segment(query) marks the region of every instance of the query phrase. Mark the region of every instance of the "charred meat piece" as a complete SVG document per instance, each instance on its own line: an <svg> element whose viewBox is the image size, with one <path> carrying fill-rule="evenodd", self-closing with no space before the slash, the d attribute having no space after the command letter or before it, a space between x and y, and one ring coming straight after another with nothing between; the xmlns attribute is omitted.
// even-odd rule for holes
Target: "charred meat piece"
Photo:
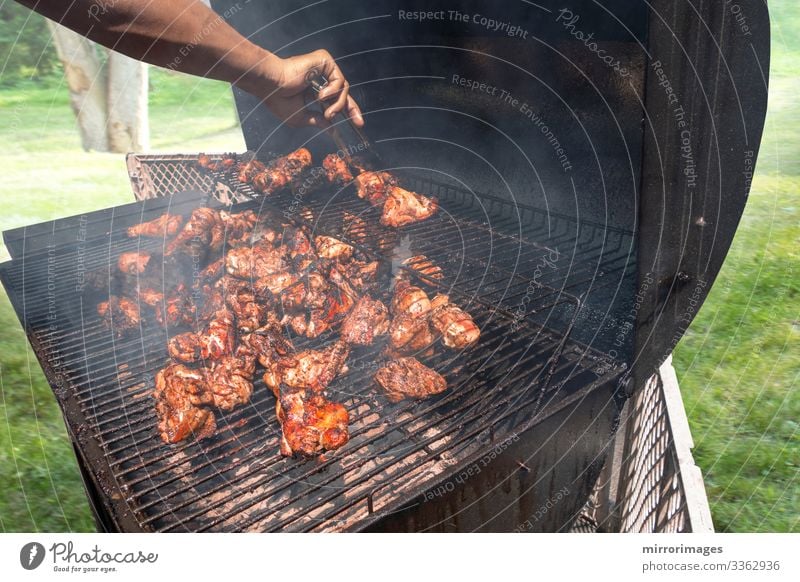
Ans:
<svg viewBox="0 0 800 582"><path fill-rule="evenodd" d="M207 371L208 384L213 396L213 404L221 410L228 411L239 405L249 403L253 388L252 382L255 371L255 358L243 349L238 349L235 355L225 356L211 364Z"/></svg>
<svg viewBox="0 0 800 582"><path fill-rule="evenodd" d="M336 376L346 370L345 362L349 354L350 348L344 341L338 341L321 350L307 350L280 359L264 374L264 381L276 394L281 384L291 389L309 389L316 392L322 392Z"/></svg>
<svg viewBox="0 0 800 582"><path fill-rule="evenodd" d="M248 333L266 324L270 317L278 321L271 309L271 295L256 292L254 287L250 285L245 281L241 282L245 284L230 290L225 296L225 303L235 315L238 331Z"/></svg>
<svg viewBox="0 0 800 582"><path fill-rule="evenodd" d="M184 284L179 284L171 291L167 295L163 305L158 305L156 311L156 320L161 326L172 327L190 325L195 322L196 312L196 307L189 290Z"/></svg>
<svg viewBox="0 0 800 582"><path fill-rule="evenodd" d="M282 456L291 456L298 454L309 456L339 448L348 442L349 438L348 428L349 416L345 406L328 400L321 395L302 390L296 391L281 389L276 408L276 413L282 428L282 435L280 447Z"/></svg>
<svg viewBox="0 0 800 582"><path fill-rule="evenodd" d="M396 283L394 296L393 296L391 308L394 315L406 313L416 316L423 316L430 312L431 308L431 303L425 291L417 286L411 285L408 281L402 280Z"/></svg>
<svg viewBox="0 0 800 582"><path fill-rule="evenodd" d="M341 333L341 339L350 344L361 345L371 345L376 337L384 334L388 331L389 323L389 316L388 311L384 304L366 295L359 299L351 311L342 322Z"/></svg>
<svg viewBox="0 0 800 582"><path fill-rule="evenodd" d="M140 236L158 238L171 237L177 234L183 223L183 217L179 215L172 215L167 213L153 220L129 227L127 230L127 235L132 238Z"/></svg>
<svg viewBox="0 0 800 582"><path fill-rule="evenodd" d="M140 275L144 273L150 263L151 257L150 253L143 251L132 251L123 253L118 257L118 267L121 272L127 275Z"/></svg>
<svg viewBox="0 0 800 582"><path fill-rule="evenodd" d="M258 360L257 361L269 371L273 368L277 361L292 354L294 350L293 346L283 335L279 326L274 324L269 324L241 337L241 343L239 347L244 349Z"/></svg>
<svg viewBox="0 0 800 582"><path fill-rule="evenodd" d="M226 270L228 274L243 279L253 280L263 278L285 270L287 266L280 249L276 249L267 244L258 243L252 246L242 246L231 249L227 252L225 259Z"/></svg>
<svg viewBox="0 0 800 582"><path fill-rule="evenodd" d="M139 327L141 322L141 316L138 303L124 297L111 296L109 300L99 303L97 307L97 313L102 319L104 324L108 329L113 330L117 337L121 337L129 331Z"/></svg>
<svg viewBox="0 0 800 582"><path fill-rule="evenodd" d="M213 209L206 207L202 207L194 210L189 219L181 230L177 235L167 246L164 254L168 256L179 250L191 250L192 247L208 247L211 243L214 232L214 227L219 223L219 212Z"/></svg>
<svg viewBox="0 0 800 582"><path fill-rule="evenodd" d="M139 302L147 305L151 307L156 307L156 308L162 304L164 300L164 294L150 287L144 287L140 286L137 295Z"/></svg>
<svg viewBox="0 0 800 582"><path fill-rule="evenodd" d="M404 398L421 399L443 392L447 387L446 379L435 371L419 362L415 357L403 357L390 362L376 373L375 379L386 391L388 399L396 403Z"/></svg>
<svg viewBox="0 0 800 582"><path fill-rule="evenodd" d="M362 173L355 178L356 191L358 196L367 201L374 206L382 206L387 199L391 191L397 184L396 178L387 172L374 172L368 171Z"/></svg>
<svg viewBox="0 0 800 582"><path fill-rule="evenodd" d="M435 337L431 331L428 316L418 316L408 313L401 313L392 320L389 331L391 349L389 355L408 355L425 353L435 341Z"/></svg>
<svg viewBox="0 0 800 582"><path fill-rule="evenodd" d="M335 152L326 156L323 160L322 165L326 172L327 180L332 183L347 184L353 180L353 175L349 167L347 159L340 156Z"/></svg>
<svg viewBox="0 0 800 582"><path fill-rule="evenodd" d="M179 363L190 364L200 361L201 357L201 353L200 336L196 333L191 331L178 334L170 338L167 345L168 353L172 359Z"/></svg>
<svg viewBox="0 0 800 582"><path fill-rule="evenodd" d="M270 292L274 295L279 295L283 291L298 281L300 276L294 273L287 271L283 271L268 275L260 278L255 282L255 286L259 291L266 290Z"/></svg>
<svg viewBox="0 0 800 582"><path fill-rule="evenodd" d="M437 295L431 302L432 308L430 318L431 324L442 336L442 341L448 348L463 349L475 344L480 336L480 330L473 320L471 316L456 305L450 302L447 295Z"/></svg>
<svg viewBox="0 0 800 582"><path fill-rule="evenodd" d="M327 279L320 272L311 272L302 277L294 283L288 286L280 292L281 302L285 310L291 310L303 308L320 308L324 306L327 298L327 293L329 286Z"/></svg>
<svg viewBox="0 0 800 582"><path fill-rule="evenodd" d="M199 279L202 284L206 284L211 283L219 279L225 273L225 260L223 256L207 265L206 267L199 272Z"/></svg>
<svg viewBox="0 0 800 582"><path fill-rule="evenodd" d="M239 164L237 170L237 177L240 182L245 183L250 183L256 175L266 170L266 166L258 160L254 159Z"/></svg>
<svg viewBox="0 0 800 582"><path fill-rule="evenodd" d="M378 280L378 276L381 264L381 261L362 261L354 259L344 267L344 274L354 289L362 293L375 288Z"/></svg>
<svg viewBox="0 0 800 582"><path fill-rule="evenodd" d="M218 214L218 219L212 228L211 242L209 244L209 248L213 251L219 251L224 247L231 248L249 243L257 222L257 216L254 211L248 210L238 213L230 213L221 209Z"/></svg>
<svg viewBox="0 0 800 582"><path fill-rule="evenodd" d="M191 369L181 364L171 363L156 374L154 397L156 401L156 411L158 419L158 427L162 440L166 443L175 443L193 434L199 439L213 435L216 429L214 414L205 406L213 404L213 395L209 388L202 370Z"/></svg>
<svg viewBox="0 0 800 582"><path fill-rule="evenodd" d="M236 154L228 153L230 154L225 154L218 160L213 160L209 155L201 153L198 157L198 165L203 168L213 172L220 171L226 171L234 169L238 163Z"/></svg>
<svg viewBox="0 0 800 582"><path fill-rule="evenodd" d="M286 228L282 236L283 252L293 259L308 256L316 257L311 241L303 229L291 226Z"/></svg>
<svg viewBox="0 0 800 582"><path fill-rule="evenodd" d="M307 310L301 313L292 314L288 314L283 318L282 323L290 326L295 333L312 339L320 336L331 328L331 323L328 317L327 311L323 308Z"/></svg>
<svg viewBox="0 0 800 582"><path fill-rule="evenodd" d="M306 168L310 167L312 160L311 152L305 148L301 148L293 152L270 163L264 170L253 175L251 181L254 188L267 195L271 194L285 187L299 176Z"/></svg>
<svg viewBox="0 0 800 582"><path fill-rule="evenodd" d="M380 221L382 225L396 228L428 219L438 211L438 203L435 198L431 198L397 187L392 187L383 206L383 211Z"/></svg>
<svg viewBox="0 0 800 582"><path fill-rule="evenodd" d="M216 359L220 359L233 353L236 337L236 333L233 314L228 309L220 309L210 321L202 334L198 334L200 342L200 352L202 360Z"/></svg>
<svg viewBox="0 0 800 582"><path fill-rule="evenodd" d="M330 259L335 259L343 261L347 261L353 257L354 247L340 240L333 237L320 235L315 237L315 243L318 255L323 258Z"/></svg>

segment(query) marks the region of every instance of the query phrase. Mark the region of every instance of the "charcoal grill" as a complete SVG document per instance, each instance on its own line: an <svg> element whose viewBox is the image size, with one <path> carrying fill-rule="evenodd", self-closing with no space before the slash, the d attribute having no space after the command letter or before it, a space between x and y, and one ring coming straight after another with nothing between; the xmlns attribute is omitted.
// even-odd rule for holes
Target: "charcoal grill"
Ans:
<svg viewBox="0 0 800 582"><path fill-rule="evenodd" d="M379 362L373 352L357 352L350 361L350 372L330 389L352 412L352 442L320 461L280 458L273 398L259 381L251 404L219 418L220 433L210 440L165 447L156 434L151 398L153 375L166 361L164 330L145 327L134 337L118 341L99 324L92 308L103 292L81 293L75 287L89 273L101 278L118 253L138 247L123 234L126 227L169 210L186 213L199 204L232 205L307 223L316 232L342 237L341 218L348 211L376 221L375 212L348 190L286 191L266 199L247 200L252 193L226 175L200 172L194 155L128 156L128 169L138 203L4 233L13 260L0 267L0 276L64 412L101 529L131 531L559 531L577 523L602 470L617 462L613 488L624 492L645 482L650 489L635 508L607 493L606 524L621 519L631 530L657 519L691 531L684 502L671 493L683 475L655 471L663 462L662 437L651 453L615 445L613 439L626 398L636 394L636 410L662 410L646 400L658 384L652 380L707 294L731 241L749 190L747 171L753 169L765 113L769 39L766 7L755 0L739 2L752 33L745 36L724 6L687 2L575 2L565 4L631 72L623 83L555 18L562 5L519 3L501 16L524 27L535 42L488 32L468 22L427 22L412 29L397 20L395 3L325 2L306 7L287 1L233 9L230 2L212 2L233 26L276 53L297 53L324 45L339 58L365 111L370 133L388 163L409 188L440 198L442 210L435 219L402 230L397 246L409 254L425 254L445 267L446 279L419 283L448 292L473 314L484 332L478 349L454 360L438 359L453 388L430 401L392 405L376 394L370 378ZM323 133L285 129L247 95L234 91L248 148L261 158L305 144L319 160L333 145ZM507 89L537 105L536 113L555 128L549 135L500 102L466 94L451 79L454 71ZM663 76L680 101L689 138L677 124ZM489 2L463 2L462 13L497 12ZM393 262L376 241L366 241L365 250ZM564 167L551 139L569 153L570 169ZM637 476L635 468L652 458L653 472ZM432 3L408 2L407 10L434 10ZM650 439L633 429L630 414L624 423L641 443ZM691 169L685 163L686 139L694 152Z"/></svg>

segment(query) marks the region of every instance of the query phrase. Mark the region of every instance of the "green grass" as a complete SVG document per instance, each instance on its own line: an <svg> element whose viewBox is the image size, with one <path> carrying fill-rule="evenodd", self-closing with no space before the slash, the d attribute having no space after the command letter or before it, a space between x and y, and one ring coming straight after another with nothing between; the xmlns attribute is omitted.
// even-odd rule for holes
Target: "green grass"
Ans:
<svg viewBox="0 0 800 582"><path fill-rule="evenodd" d="M59 409L4 291L0 295L0 411L0 531L94 531L94 525ZM4 144L0 165L5 169L0 188L0 197L4 210L0 215L0 230L26 225L133 201L123 155L83 152L65 89L29 86L0 92L0 135ZM151 143L154 151L240 151L244 149L228 85L151 69ZM4 247L0 244L0 261L9 258Z"/></svg>
<svg viewBox="0 0 800 582"><path fill-rule="evenodd" d="M706 303L674 355L696 447L695 458L703 471L717 529L724 531L798 531L798 425L800 402L796 394L800 364L800 137L797 127L800 111L797 99L800 70L800 7L790 0L769 3L773 18L773 51L768 119L750 199L728 259ZM56 403L4 293L0 295L0 479L0 529L8 531L88 531L94 528L70 444ZM65 89L26 87L0 92L0 137L5 145L0 160L5 171L0 186L0 230L132 201L123 156L82 152ZM243 150L228 86L152 70L151 118L152 148L157 151ZM0 245L0 259L8 256Z"/></svg>
<svg viewBox="0 0 800 582"><path fill-rule="evenodd" d="M800 86L800 41L796 32L800 21L800 5L786 1L770 2L773 44L768 115L750 198L726 262L700 313L675 351L674 360L695 444L694 457L703 474L717 531L800 531L800 434L798 428L800 401L797 391L800 372L800 143L798 90Z"/></svg>

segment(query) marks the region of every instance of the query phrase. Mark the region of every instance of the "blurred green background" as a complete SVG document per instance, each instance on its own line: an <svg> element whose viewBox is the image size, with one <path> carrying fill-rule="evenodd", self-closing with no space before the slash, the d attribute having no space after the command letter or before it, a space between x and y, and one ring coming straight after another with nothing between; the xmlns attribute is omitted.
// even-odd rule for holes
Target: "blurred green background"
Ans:
<svg viewBox="0 0 800 582"><path fill-rule="evenodd" d="M773 40L769 108L765 132L748 206L725 265L702 310L675 352L674 360L695 443L694 458L703 471L716 531L747 532L800 531L800 484L798 480L800 399L797 394L800 359L800 110L800 4L793 0L770 1ZM0 4L0 166L4 169L0 187L0 231L132 201L123 155L83 152L56 55L43 19L11 1ZM0 462L0 529L4 531L94 531L94 526L59 409L4 292L0 291ZM242 151L244 147L228 85L150 68L150 110L151 148L155 151ZM0 261L9 257L0 244Z"/></svg>

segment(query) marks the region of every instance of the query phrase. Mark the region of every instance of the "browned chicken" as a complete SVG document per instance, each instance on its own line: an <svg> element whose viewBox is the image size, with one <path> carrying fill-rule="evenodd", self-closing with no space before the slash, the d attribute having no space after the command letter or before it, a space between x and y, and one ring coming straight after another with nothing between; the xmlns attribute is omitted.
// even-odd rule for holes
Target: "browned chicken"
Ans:
<svg viewBox="0 0 800 582"><path fill-rule="evenodd" d="M195 322L196 312L196 307L189 290L184 284L179 284L167 294L164 303L156 307L156 320L161 326L172 327L190 325Z"/></svg>
<svg viewBox="0 0 800 582"><path fill-rule="evenodd" d="M226 253L225 262L227 274L243 279L252 280L264 278L279 272L284 271L287 267L280 249L274 249L270 244L258 242L252 246L241 246L231 249Z"/></svg>
<svg viewBox="0 0 800 582"><path fill-rule="evenodd" d="M326 156L323 160L322 165L326 172L327 180L332 183L349 184L353 179L353 175L349 167L347 159L338 155L337 153L333 153Z"/></svg>
<svg viewBox="0 0 800 582"><path fill-rule="evenodd" d="M202 207L194 210L189 219L178 234L167 246L165 250L165 255L169 256L180 250L189 250L193 247L207 247L211 244L214 228L219 220L219 214L216 210L206 207Z"/></svg>
<svg viewBox="0 0 800 582"><path fill-rule="evenodd" d="M156 411L158 419L158 427L162 440L166 443L176 443L193 434L199 439L205 438L214 434L216 427L214 415L206 406L213 403L213 396L202 370L191 369L181 364L171 363L157 373L155 380L155 390L153 394L156 401Z"/></svg>
<svg viewBox="0 0 800 582"><path fill-rule="evenodd" d="M213 160L209 155L201 153L198 157L198 163L201 167L211 171L226 171L234 169L238 163L236 154L228 153L230 154L224 154L220 160Z"/></svg>
<svg viewBox="0 0 800 582"><path fill-rule="evenodd" d="M313 309L298 313L285 315L281 322L285 325L288 325L297 334L312 339L320 336L331 328L331 323L324 308Z"/></svg>
<svg viewBox="0 0 800 582"><path fill-rule="evenodd" d="M369 290L375 289L378 281L378 276L381 265L381 261L364 261L353 259L344 268L344 275L348 281L356 291L363 293Z"/></svg>
<svg viewBox="0 0 800 582"><path fill-rule="evenodd" d="M162 303L164 299L164 294L150 287L144 287L140 286L138 289L137 295L139 302L152 307L159 307Z"/></svg>
<svg viewBox="0 0 800 582"><path fill-rule="evenodd" d="M387 352L390 356L405 355L425 355L436 339L431 331L428 315L416 316L410 313L401 313L392 320L389 330L390 343L391 349Z"/></svg>
<svg viewBox="0 0 800 582"><path fill-rule="evenodd" d="M211 240L208 247L213 251L220 251L223 247L232 248L251 242L251 238L257 222L257 216L254 211L248 210L238 213L230 213L221 209L218 214L218 218L212 228Z"/></svg>
<svg viewBox="0 0 800 582"><path fill-rule="evenodd" d="M382 206L387 199L392 189L396 186L397 182L396 178L387 172L376 172L366 171L357 176L355 180L357 195L374 206Z"/></svg>
<svg viewBox="0 0 800 582"><path fill-rule="evenodd" d="M435 198L431 198L397 187L392 187L385 201L380 221L382 225L396 228L428 219L438 211L438 203Z"/></svg>
<svg viewBox="0 0 800 582"><path fill-rule="evenodd" d="M240 348L246 349L265 368L270 371L280 358L289 356L293 353L294 349L292 345L283 335L279 326L274 324L269 324L241 337L241 341Z"/></svg>
<svg viewBox="0 0 800 582"><path fill-rule="evenodd" d="M340 335L341 339L350 344L366 346L372 344L375 338L384 334L388 331L389 323L389 317L388 310L382 302L365 295L360 298L351 311L343 320Z"/></svg>
<svg viewBox="0 0 800 582"><path fill-rule="evenodd" d="M309 237L301 228L290 226L285 229L282 235L282 251L292 259L297 259L303 257L310 256L316 258L313 246Z"/></svg>
<svg viewBox="0 0 800 582"><path fill-rule="evenodd" d="M127 235L132 238L140 236L158 238L171 237L177 234L183 223L183 217L179 215L174 215L167 213L153 220L132 226L127 229Z"/></svg>
<svg viewBox="0 0 800 582"><path fill-rule="evenodd" d="M245 349L238 349L235 355L225 356L211 364L207 371L208 384L213 396L213 404L221 410L228 411L239 405L249 403L253 388L252 382L255 371L255 358Z"/></svg>
<svg viewBox="0 0 800 582"><path fill-rule="evenodd" d="M437 295L431 302L431 311L430 320L433 327L441 334L443 343L450 348L463 349L475 344L480 336L480 330L473 320L471 316L456 305L450 302L447 295Z"/></svg>
<svg viewBox="0 0 800 582"><path fill-rule="evenodd" d="M240 163L237 169L237 177L240 182L245 183L250 183L256 175L260 174L266 170L266 166L258 160L254 159L249 161Z"/></svg>
<svg viewBox="0 0 800 582"><path fill-rule="evenodd" d="M300 276L295 273L288 271L282 271L259 278L255 283L255 287L260 291L267 290L274 295L278 295L287 288L299 281Z"/></svg>
<svg viewBox="0 0 800 582"><path fill-rule="evenodd" d="M430 312L431 306L430 300L424 290L411 284L405 280L399 280L396 284L391 306L392 312L395 315L406 313L416 316L422 316Z"/></svg>
<svg viewBox="0 0 800 582"><path fill-rule="evenodd" d="M328 259L336 259L342 261L347 261L353 257L354 247L336 238L328 236L321 235L315 237L315 242L317 253L320 257Z"/></svg>
<svg viewBox="0 0 800 582"><path fill-rule="evenodd" d="M197 363L201 358L200 336L195 332L190 331L175 335L168 340L167 347L169 356L177 362L188 364Z"/></svg>
<svg viewBox="0 0 800 582"><path fill-rule="evenodd" d="M388 399L396 403L404 398L421 399L446 391L447 386L446 380L435 371L419 362L415 357L401 357L388 363L376 373L375 379L386 391Z"/></svg>
<svg viewBox="0 0 800 582"><path fill-rule="evenodd" d="M252 176L252 185L259 191L267 195L271 194L285 187L302 173L307 168L311 166L312 158L310 151L305 148L301 148L289 154L275 160L268 165L265 170L257 173Z"/></svg>
<svg viewBox="0 0 800 582"><path fill-rule="evenodd" d="M225 273L225 260L223 256L218 259L213 261L199 272L199 280L201 284L207 284L217 280Z"/></svg>
<svg viewBox="0 0 800 582"><path fill-rule="evenodd" d="M307 274L281 291L280 296L281 302L285 310L293 310L303 308L320 308L324 306L327 299L327 293L330 287L327 280L322 273L314 271Z"/></svg>
<svg viewBox="0 0 800 582"><path fill-rule="evenodd" d="M132 251L123 253L118 257L118 267L121 272L127 275L140 275L144 273L150 263L151 257L150 253L143 251Z"/></svg>
<svg viewBox="0 0 800 582"><path fill-rule="evenodd" d="M321 350L307 350L282 358L276 362L265 373L264 380L268 387L277 395L282 384L291 389L308 389L318 392L323 391L337 375L346 371L345 362L349 354L350 349L348 344L342 341L338 341Z"/></svg>
<svg viewBox="0 0 800 582"><path fill-rule="evenodd" d="M99 303L97 307L97 312L106 327L114 332L117 337L121 337L131 330L139 328L141 322L141 318L139 306L136 302L124 297L111 296L109 300Z"/></svg>
<svg viewBox="0 0 800 582"><path fill-rule="evenodd" d="M202 360L219 359L232 354L235 346L236 334L233 315L227 308L217 311L202 334L198 334L200 341L200 352Z"/></svg>
<svg viewBox="0 0 800 582"><path fill-rule="evenodd" d="M265 294L256 292L254 287L243 281L244 285L225 295L225 303L235 315L237 329L241 332L248 333L264 325L270 320L277 323L277 317L271 307L272 299Z"/></svg>
<svg viewBox="0 0 800 582"><path fill-rule="evenodd" d="M349 438L348 428L349 416L345 406L325 399L322 395L302 390L281 390L276 406L276 413L282 428L282 435L280 449L282 455L291 456L298 454L309 456L319 454L327 450L335 450L348 442Z"/></svg>

